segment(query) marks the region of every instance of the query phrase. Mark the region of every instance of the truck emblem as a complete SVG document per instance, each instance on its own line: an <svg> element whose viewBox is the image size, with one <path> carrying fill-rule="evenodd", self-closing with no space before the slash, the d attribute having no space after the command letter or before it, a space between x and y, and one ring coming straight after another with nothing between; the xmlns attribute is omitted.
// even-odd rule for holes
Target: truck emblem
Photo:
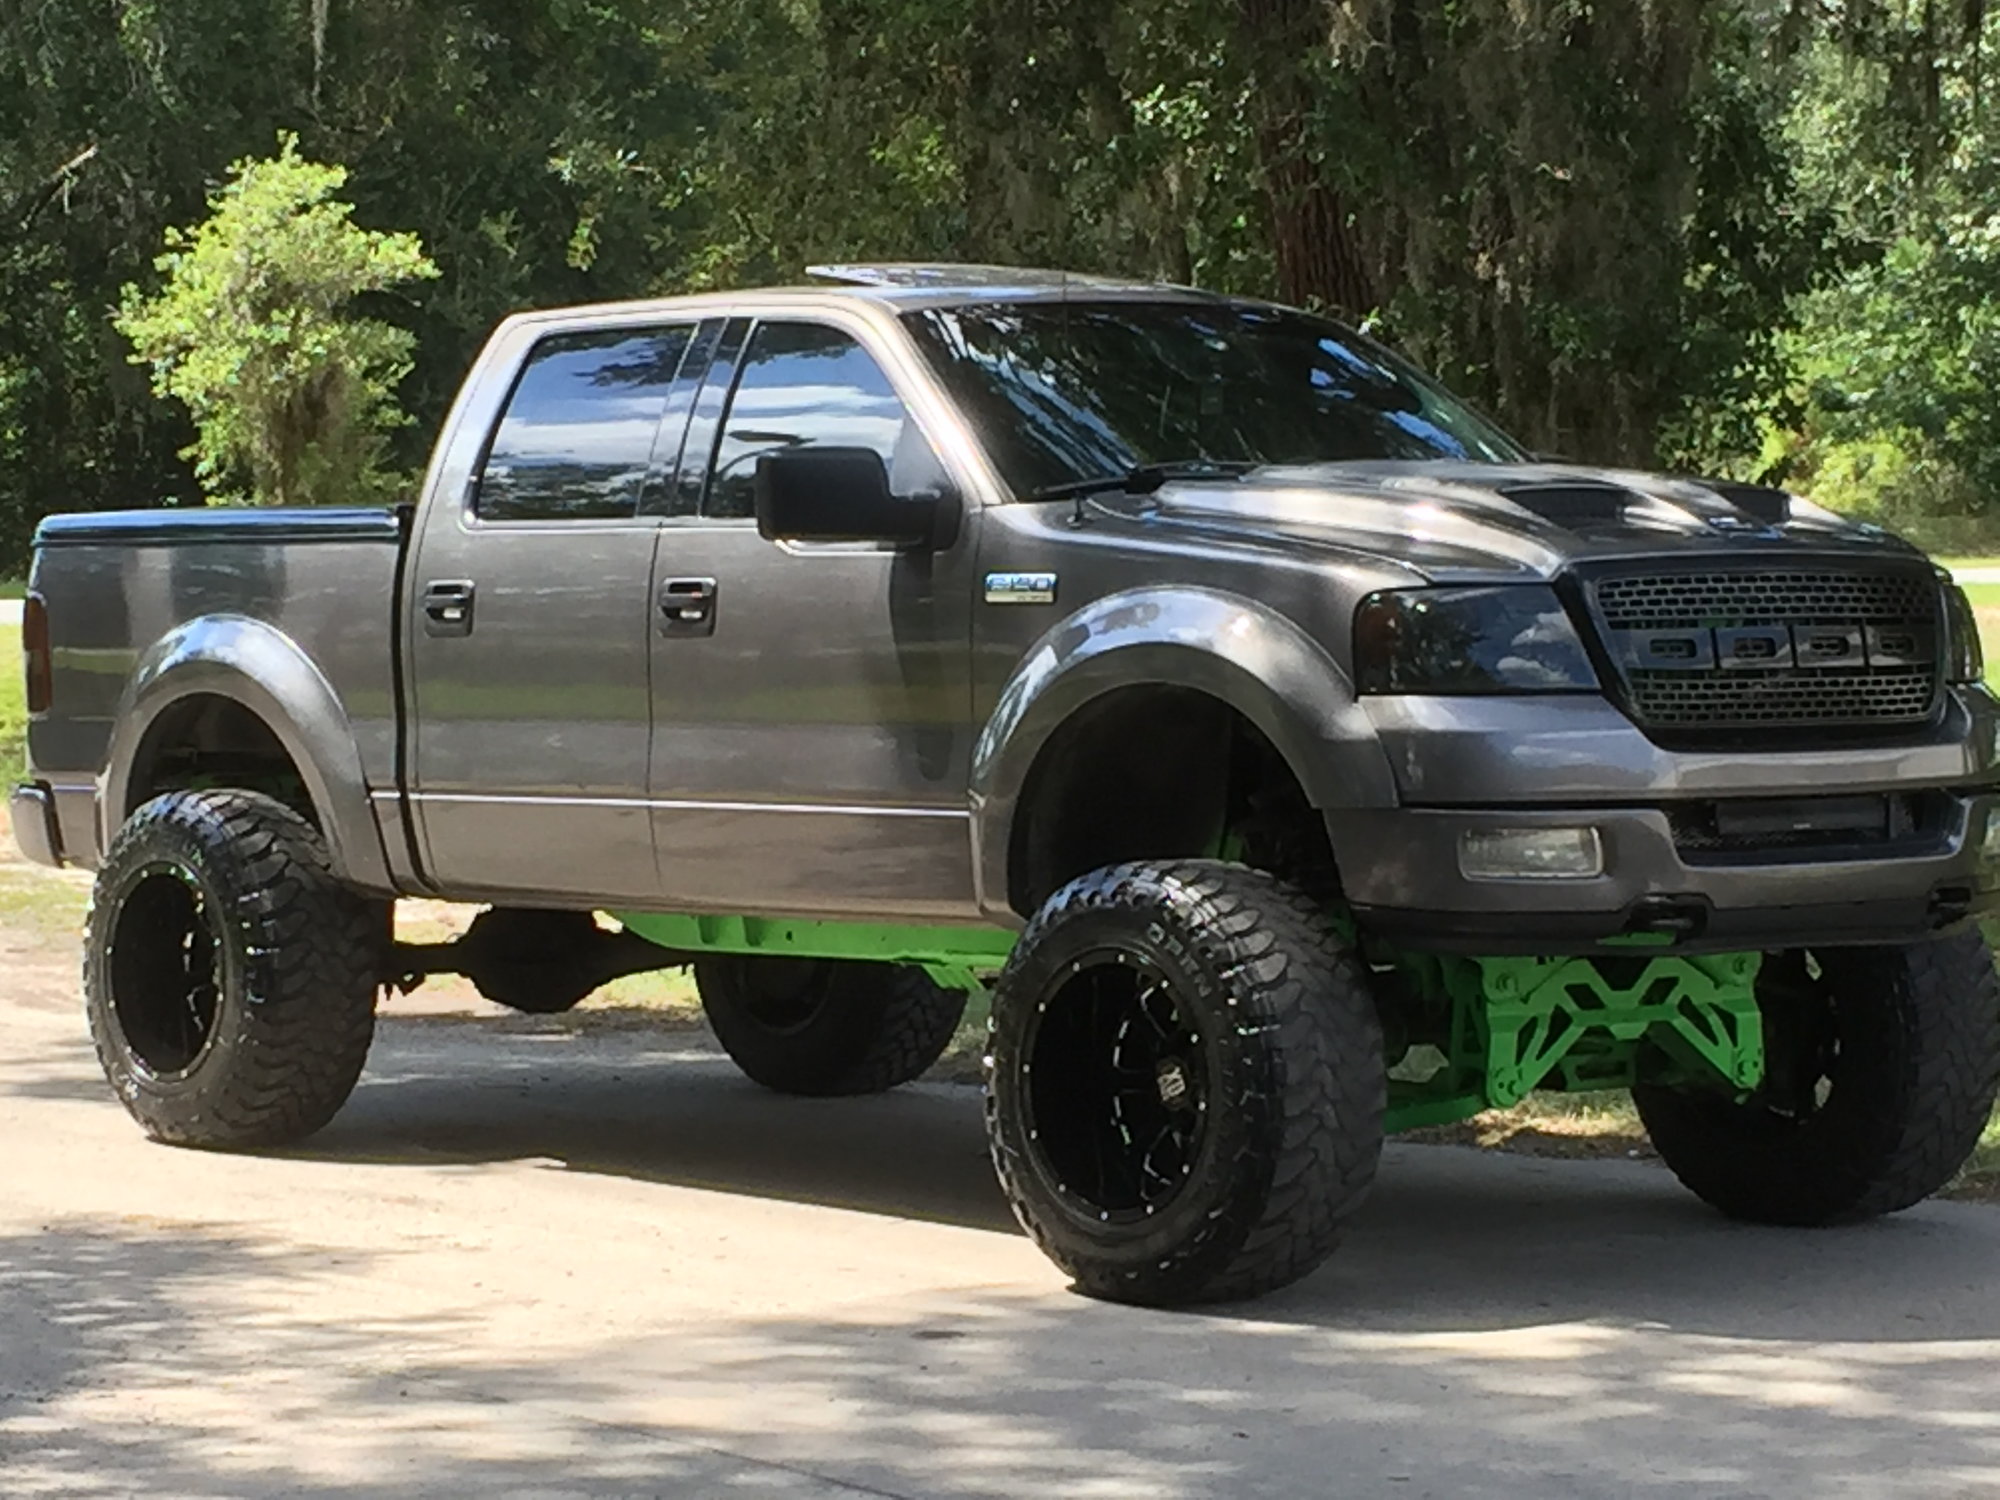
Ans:
<svg viewBox="0 0 2000 1500"><path fill-rule="evenodd" d="M1057 576L1054 572L993 572L985 576L985 601L990 604L1052 604L1056 602Z"/></svg>

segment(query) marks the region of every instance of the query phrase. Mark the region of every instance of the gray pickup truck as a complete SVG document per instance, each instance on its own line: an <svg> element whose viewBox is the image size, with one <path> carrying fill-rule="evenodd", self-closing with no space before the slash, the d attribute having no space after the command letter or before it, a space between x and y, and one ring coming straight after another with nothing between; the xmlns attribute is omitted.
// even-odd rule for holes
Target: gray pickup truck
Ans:
<svg viewBox="0 0 2000 1500"><path fill-rule="evenodd" d="M1542 461L1369 338L1299 311L1176 288L973 266L820 267L822 285L525 314L503 324L469 373L413 509L155 512L54 516L40 527L25 623L31 778L13 794L15 836L32 859L97 869L83 970L91 1030L117 1096L157 1139L207 1147L267 1147L326 1124L362 1071L380 991L449 969L519 1009L560 1010L618 972L692 964L715 1034L751 1078L794 1093L857 1094L914 1079L947 1047L970 993L990 992L987 1114L998 1177L1028 1232L1087 1293L1156 1305L1255 1295L1320 1264L1372 1181L1385 1132L1454 1121L1542 1090L1630 1088L1662 1158L1694 1192L1733 1217L1798 1225L1850 1221L1910 1206L1947 1183L1979 1138L2000 1077L2000 987L1974 919L1994 902L1999 721L1965 597L1915 549L1779 491ZM457 945L394 943L390 901L411 894L486 905Z"/></svg>

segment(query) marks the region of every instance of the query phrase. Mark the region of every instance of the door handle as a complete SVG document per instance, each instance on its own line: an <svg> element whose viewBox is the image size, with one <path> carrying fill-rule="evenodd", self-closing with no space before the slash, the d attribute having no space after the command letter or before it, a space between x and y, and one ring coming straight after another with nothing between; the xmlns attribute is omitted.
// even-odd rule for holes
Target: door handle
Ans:
<svg viewBox="0 0 2000 1500"><path fill-rule="evenodd" d="M696 637L713 635L716 622L718 590L717 580L711 577L670 578L661 584L658 599L661 633L671 637Z"/></svg>
<svg viewBox="0 0 2000 1500"><path fill-rule="evenodd" d="M467 636L472 630L475 587L470 579L428 582L424 588L423 601L426 634L433 636Z"/></svg>

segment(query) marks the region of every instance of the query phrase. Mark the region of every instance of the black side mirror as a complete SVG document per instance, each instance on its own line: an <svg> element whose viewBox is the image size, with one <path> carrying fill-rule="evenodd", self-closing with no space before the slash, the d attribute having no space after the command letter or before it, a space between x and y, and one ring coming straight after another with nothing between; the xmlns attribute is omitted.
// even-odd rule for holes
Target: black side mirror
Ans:
<svg viewBox="0 0 2000 1500"><path fill-rule="evenodd" d="M759 456L754 473L753 490L759 534L768 540L885 542L901 547L943 547L956 532L957 502L951 495L896 498L890 490L886 468L879 454L865 448L822 446L788 448Z"/></svg>

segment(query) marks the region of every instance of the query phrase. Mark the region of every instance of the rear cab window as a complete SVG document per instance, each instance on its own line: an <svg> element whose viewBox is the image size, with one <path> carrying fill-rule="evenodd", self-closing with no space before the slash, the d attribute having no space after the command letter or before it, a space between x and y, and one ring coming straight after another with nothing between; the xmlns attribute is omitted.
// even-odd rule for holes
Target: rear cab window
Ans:
<svg viewBox="0 0 2000 1500"><path fill-rule="evenodd" d="M666 442L667 416L695 329L692 324L594 330L552 335L537 342L529 353L494 432L474 490L474 509L481 521L498 522L632 518L651 489L664 481L660 469L676 457L678 431Z"/></svg>

